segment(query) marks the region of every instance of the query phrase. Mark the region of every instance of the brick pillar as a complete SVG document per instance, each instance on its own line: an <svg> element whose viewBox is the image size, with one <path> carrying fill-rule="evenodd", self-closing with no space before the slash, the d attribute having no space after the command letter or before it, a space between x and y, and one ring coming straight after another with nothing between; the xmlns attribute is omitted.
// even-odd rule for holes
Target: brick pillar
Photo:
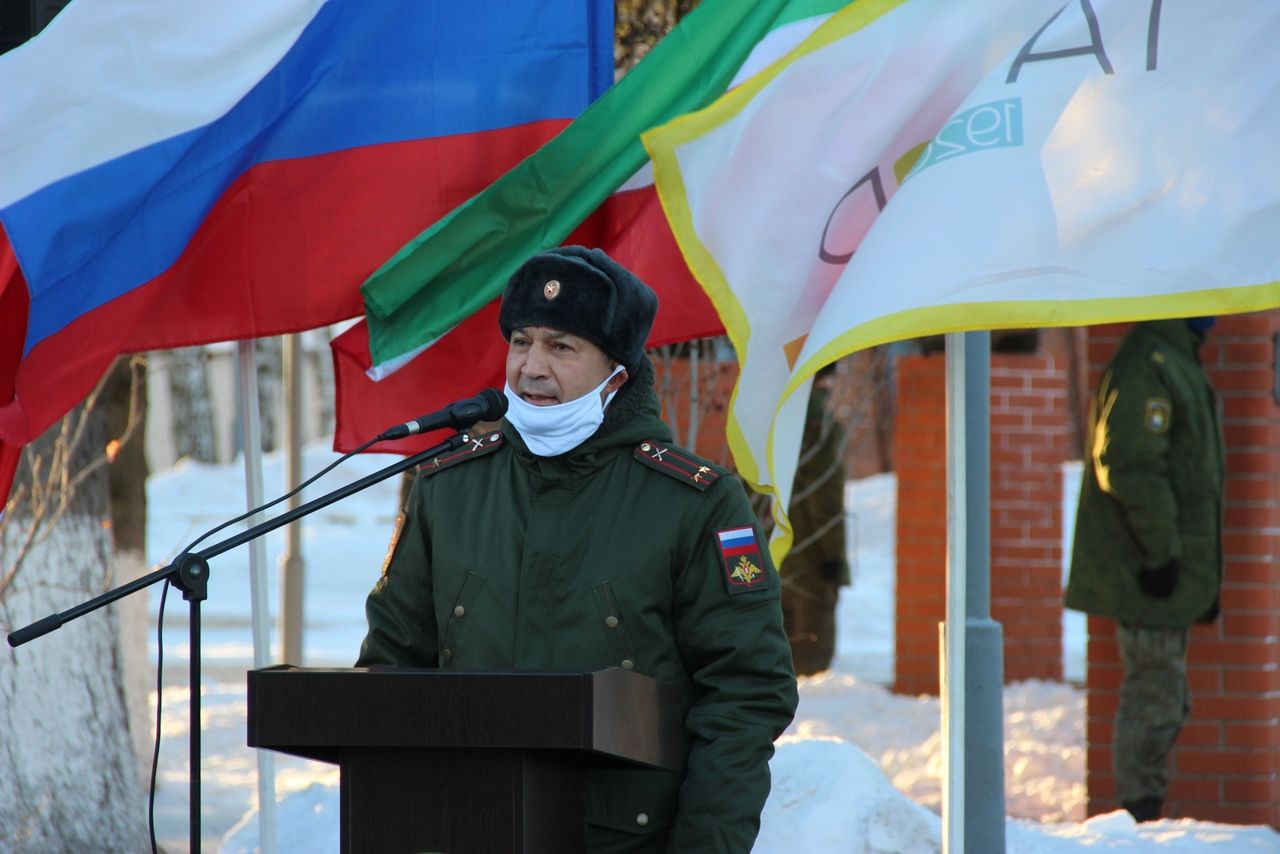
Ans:
<svg viewBox="0 0 1280 854"><path fill-rule="evenodd" d="M1224 529L1225 572L1219 621L1192 630L1189 654L1192 715L1171 756L1172 781L1167 816L1280 827L1280 467L1280 406L1275 399L1275 336L1280 333L1280 310L1221 318L1201 353L1221 403L1222 424L1227 447L1227 475ZM1089 815L1116 809L1110 745L1121 674L1112 620L1088 619L1087 781ZM1127 326L1103 326L1090 329L1089 354L1093 386Z"/></svg>
<svg viewBox="0 0 1280 854"><path fill-rule="evenodd" d="M944 361L942 357L904 356L897 360L897 400L893 446L894 465L897 481L896 542L896 577L895 691L908 694L938 693L938 624L945 616L946 512L945 393Z"/></svg>
<svg viewBox="0 0 1280 854"><path fill-rule="evenodd" d="M1003 624L1006 681L1034 678L1061 678L1061 464L1064 456L1067 413L1067 372L1060 359L1047 355L992 354L991 383L991 616ZM944 359L939 356L908 356L899 358L894 458L898 484L895 690L901 693L938 693L938 624L945 616L946 507Z"/></svg>
<svg viewBox="0 0 1280 854"><path fill-rule="evenodd" d="M1067 442L1068 374L1062 358L1049 355L992 354L991 373L991 617L1003 625L1006 681L1036 678L1060 682L1062 676L1062 512L1062 470Z"/></svg>

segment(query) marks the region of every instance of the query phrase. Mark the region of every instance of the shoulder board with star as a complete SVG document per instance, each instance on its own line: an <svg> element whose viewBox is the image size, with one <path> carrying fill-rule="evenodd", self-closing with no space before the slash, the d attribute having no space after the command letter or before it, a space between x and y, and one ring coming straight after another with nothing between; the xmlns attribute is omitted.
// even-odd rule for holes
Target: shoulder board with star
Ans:
<svg viewBox="0 0 1280 854"><path fill-rule="evenodd" d="M653 440L646 440L635 447L633 455L636 460L653 469L705 492L724 473L710 462L671 445Z"/></svg>
<svg viewBox="0 0 1280 854"><path fill-rule="evenodd" d="M480 435L470 435L465 445L458 449L430 459L419 466L419 475L426 477L465 461L486 455L495 451L505 443L501 432L493 431Z"/></svg>

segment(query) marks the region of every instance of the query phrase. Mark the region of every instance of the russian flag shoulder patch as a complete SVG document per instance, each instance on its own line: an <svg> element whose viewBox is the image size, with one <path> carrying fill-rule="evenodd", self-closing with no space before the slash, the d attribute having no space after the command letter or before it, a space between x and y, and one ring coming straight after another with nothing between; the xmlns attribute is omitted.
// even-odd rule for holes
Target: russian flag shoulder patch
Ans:
<svg viewBox="0 0 1280 854"><path fill-rule="evenodd" d="M753 526L748 525L716 530L715 534L720 552L726 584L731 594L744 592L764 586L767 580L765 566Z"/></svg>

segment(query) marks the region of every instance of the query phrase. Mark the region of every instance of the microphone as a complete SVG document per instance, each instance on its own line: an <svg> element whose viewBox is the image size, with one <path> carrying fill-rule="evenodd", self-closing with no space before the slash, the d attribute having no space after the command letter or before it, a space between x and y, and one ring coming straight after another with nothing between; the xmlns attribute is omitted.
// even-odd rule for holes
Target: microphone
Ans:
<svg viewBox="0 0 1280 854"><path fill-rule="evenodd" d="M375 441L392 440L444 428L451 428L461 431L481 421L493 421L502 417L508 409L508 402L505 396L491 388L486 388L476 395L453 403L436 412L427 414L384 431Z"/></svg>

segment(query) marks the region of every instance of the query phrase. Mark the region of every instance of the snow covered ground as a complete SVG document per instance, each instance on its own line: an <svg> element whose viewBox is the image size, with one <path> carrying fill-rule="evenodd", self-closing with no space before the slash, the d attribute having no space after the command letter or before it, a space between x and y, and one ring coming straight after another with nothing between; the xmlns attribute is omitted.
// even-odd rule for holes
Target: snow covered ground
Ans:
<svg viewBox="0 0 1280 854"><path fill-rule="evenodd" d="M850 543L854 582L840 597L838 656L832 671L801 681L799 712L772 760L773 790L763 816L757 852L939 852L942 759L937 699L894 695L885 688L893 673L894 478L879 476L849 484ZM1084 821L1084 694L1068 684L1026 682L1008 686L1004 695L1007 838L1009 854L1091 851L1280 852L1280 835L1270 829L1170 819L1138 826L1122 811ZM245 670L253 664L247 548L238 548L212 561L208 601L202 606L202 827L205 851L248 852L257 848L257 758L245 745ZM305 533L306 580L304 665L348 666L354 659L364 632L363 599L378 574L396 509L398 481L396 477L307 518ZM164 675L162 737L156 810L158 838L168 852L186 850L188 835L188 604L171 591L164 621ZM184 463L149 480L149 559L164 564L196 535L244 510L243 468ZM279 851L311 854L338 850L337 770L330 766L281 755L275 757ZM311 498L389 463L391 458L371 456L350 460L308 492ZM1065 673L1083 674L1083 623L1067 620ZM284 540L278 532L268 537L269 597L277 604L276 560ZM335 457L324 445L307 448L307 472L316 471ZM280 492L280 459L270 457L265 472L268 496ZM151 590L153 616L161 591Z"/></svg>

